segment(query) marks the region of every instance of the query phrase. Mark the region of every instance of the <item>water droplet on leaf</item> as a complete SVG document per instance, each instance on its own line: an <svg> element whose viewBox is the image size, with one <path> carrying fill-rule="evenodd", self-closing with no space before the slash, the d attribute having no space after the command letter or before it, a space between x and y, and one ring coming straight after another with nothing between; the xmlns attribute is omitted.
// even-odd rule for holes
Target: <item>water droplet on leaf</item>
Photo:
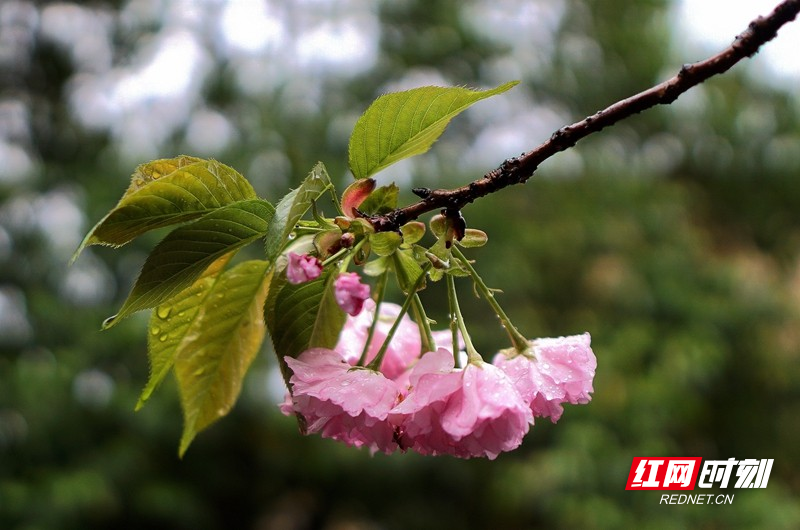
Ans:
<svg viewBox="0 0 800 530"><path fill-rule="evenodd" d="M171 312L172 308L168 306L163 306L158 308L157 309L157 316L162 319L167 319L169 316Z"/></svg>

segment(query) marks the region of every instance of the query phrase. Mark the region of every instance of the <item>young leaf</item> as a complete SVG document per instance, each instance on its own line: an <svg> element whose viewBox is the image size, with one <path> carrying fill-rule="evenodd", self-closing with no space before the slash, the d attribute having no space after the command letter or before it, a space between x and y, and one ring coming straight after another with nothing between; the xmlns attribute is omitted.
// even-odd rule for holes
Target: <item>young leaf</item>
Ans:
<svg viewBox="0 0 800 530"><path fill-rule="evenodd" d="M290 235L296 224L310 208L313 202L319 198L331 185L330 179L323 164L319 161L309 174L298 187L290 192L280 200L275 209L275 214L270 223L267 231L265 248L268 261L273 263L288 240Z"/></svg>
<svg viewBox="0 0 800 530"><path fill-rule="evenodd" d="M119 202L87 235L73 257L73 261L85 247L96 244L118 247L150 230L183 222L199 217L212 210L235 202L257 198L255 191L243 176L231 168L213 160L203 160L190 157L179 157L175 159L158 160L139 166L133 175L130 186Z"/></svg>
<svg viewBox="0 0 800 530"><path fill-rule="evenodd" d="M364 264L363 271L367 276L375 277L380 276L391 264L391 260L387 257L378 257L378 258L368 262Z"/></svg>
<svg viewBox="0 0 800 530"><path fill-rule="evenodd" d="M149 255L131 292L116 317L104 327L110 327L126 316L140 310L150 308L166 302L193 283L218 258L264 236L275 209L268 202L261 200L251 200L232 204L213 211L203 217L177 229L166 236Z"/></svg>
<svg viewBox="0 0 800 530"><path fill-rule="evenodd" d="M465 248L475 248L484 246L488 240L487 234L481 230L466 228L464 236L460 241L456 239L456 243Z"/></svg>
<svg viewBox="0 0 800 530"><path fill-rule="evenodd" d="M223 269L234 253L229 253L216 260L196 282L165 303L157 307L152 313L148 328L148 356L150 363L150 374L149 379L141 394L136 406L138 412L174 365L175 357L191 326L200 313L200 309L208 298L208 294L218 280Z"/></svg>
<svg viewBox="0 0 800 530"><path fill-rule="evenodd" d="M373 191L360 205L359 210L368 215L380 214L384 214L396 208L398 203L399 188L393 183L389 185L380 187Z"/></svg>
<svg viewBox="0 0 800 530"><path fill-rule="evenodd" d="M347 316L339 307L334 297L333 284L338 271L331 269L316 280L294 285L276 279L275 284L280 282L283 286L277 294L272 293L265 309L267 323L276 353L283 368L285 356L295 357L307 349L314 347L333 348L338 341L338 337Z"/></svg>
<svg viewBox="0 0 800 530"><path fill-rule="evenodd" d="M178 454L183 455L196 434L229 412L239 395L244 377L262 343L265 332L262 310L267 294L269 279L267 272L269 264L265 261L255 260L243 262L224 272L210 290L197 315L186 334L175 357L175 368L184 416L184 429Z"/></svg>
<svg viewBox="0 0 800 530"><path fill-rule="evenodd" d="M392 254L393 264L400 287L404 293L408 293L413 288L420 276L425 273L422 268L415 259L412 250L408 249L401 249ZM424 288L424 281L419 289Z"/></svg>
<svg viewBox="0 0 800 530"><path fill-rule="evenodd" d="M372 192L376 185L375 179L362 179L354 182L346 188L342 195L342 202L341 207L345 216L352 218L357 217L356 207L359 208L361 204Z"/></svg>
<svg viewBox="0 0 800 530"><path fill-rule="evenodd" d="M384 95L378 98L357 121L349 142L349 163L351 171L356 179L367 178L394 163L405 158L426 152L439 137L453 117L476 102L506 91L519 83L515 81L484 91L475 91L458 87L440 87L430 86Z"/></svg>
<svg viewBox="0 0 800 530"><path fill-rule="evenodd" d="M426 230L424 223L417 221L410 221L400 228L402 234L404 246L410 246L422 239Z"/></svg>
<svg viewBox="0 0 800 530"><path fill-rule="evenodd" d="M380 232L370 236L371 249L379 256L390 256L399 248L402 242L402 236L395 232Z"/></svg>

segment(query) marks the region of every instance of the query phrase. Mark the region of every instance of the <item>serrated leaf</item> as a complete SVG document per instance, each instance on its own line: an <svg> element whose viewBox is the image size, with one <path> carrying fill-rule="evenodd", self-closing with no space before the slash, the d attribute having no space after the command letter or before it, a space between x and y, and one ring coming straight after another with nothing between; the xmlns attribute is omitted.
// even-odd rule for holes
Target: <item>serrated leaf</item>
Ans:
<svg viewBox="0 0 800 530"><path fill-rule="evenodd" d="M73 261L85 247L96 244L118 247L146 232L153 229L189 221L228 204L257 198L255 191L243 176L231 168L213 160L204 160L191 157L179 157L174 159L158 160L139 166L133 175L130 186L119 202L87 235L73 256Z"/></svg>
<svg viewBox="0 0 800 530"><path fill-rule="evenodd" d="M280 200L275 209L275 214L269 225L266 237L265 250L268 261L274 262L286 243L297 222L302 218L311 206L331 185L330 179L323 164L319 161L309 174L298 187L290 192Z"/></svg>
<svg viewBox="0 0 800 530"><path fill-rule="evenodd" d="M260 348L266 330L262 310L267 294L269 279L266 274L270 264L266 261L254 260L241 263L223 273L209 292L205 301L181 344L176 356L174 367L179 389L184 417L184 428L178 454L183 455L196 434L229 412L239 395L245 374Z"/></svg>
<svg viewBox="0 0 800 530"><path fill-rule="evenodd" d="M385 95L378 98L357 121L349 142L349 166L356 180L366 178L402 159L426 152L439 137L453 117L478 101L506 91L519 82L513 81L483 92L457 87L443 87L429 86Z"/></svg>
<svg viewBox="0 0 800 530"><path fill-rule="evenodd" d="M403 241L401 235L395 232L380 232L370 236L371 250L375 252L378 256L390 256L398 249Z"/></svg>
<svg viewBox="0 0 800 530"><path fill-rule="evenodd" d="M203 159L191 156L182 155L174 158L154 160L137 166L131 177L131 182L123 197L123 198L135 192L144 187L151 182L159 179L170 174L179 169L188 165L206 162Z"/></svg>
<svg viewBox="0 0 800 530"><path fill-rule="evenodd" d="M382 186L374 190L360 205L359 210L368 215L381 215L389 212L398 207L399 188L393 183L387 186Z"/></svg>
<svg viewBox="0 0 800 530"><path fill-rule="evenodd" d="M299 284L280 282L283 286L274 298L270 297L266 306L266 319L276 354L283 368L285 356L295 357L307 349L314 347L333 348L336 344L347 315L339 308L334 296L333 283L338 272L334 267L315 280Z"/></svg>
<svg viewBox="0 0 800 530"><path fill-rule="evenodd" d="M131 292L116 317L104 327L110 327L126 316L143 309L154 307L167 301L197 280L206 268L221 256L238 249L264 236L275 209L267 201L251 200L232 204L213 211L201 218L176 229L165 237L149 255Z"/></svg>
<svg viewBox="0 0 800 530"><path fill-rule="evenodd" d="M175 357L192 324L200 313L200 309L206 300L209 293L219 278L224 268L234 253L229 253L216 260L202 275L197 281L174 297L168 302L157 307L152 313L148 328L148 356L150 363L150 375L147 383L141 394L136 406L138 412L174 365Z"/></svg>

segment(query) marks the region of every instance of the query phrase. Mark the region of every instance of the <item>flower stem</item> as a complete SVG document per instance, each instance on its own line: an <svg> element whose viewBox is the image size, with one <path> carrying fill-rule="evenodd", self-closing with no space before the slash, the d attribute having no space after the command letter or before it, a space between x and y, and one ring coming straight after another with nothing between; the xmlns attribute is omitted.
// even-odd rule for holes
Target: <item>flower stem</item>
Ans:
<svg viewBox="0 0 800 530"><path fill-rule="evenodd" d="M353 255L362 247L366 239L363 239L351 248L343 248L327 258L322 264L324 267L334 262L343 256L345 256L340 267L340 272L344 272L348 267Z"/></svg>
<svg viewBox="0 0 800 530"><path fill-rule="evenodd" d="M376 356L367 366L367 368L375 371L379 371L383 359L390 343L400 324L403 317L407 312L413 302L415 294L424 281L431 264L427 263L423 267L422 273L416 281L405 300L395 321L388 333L386 338Z"/></svg>
<svg viewBox="0 0 800 530"><path fill-rule="evenodd" d="M455 289L454 280L451 275L447 274L446 277L446 283L448 291L449 319L449 326L452 336L452 350L454 358L454 364L455 368L460 368L458 332L458 323L456 315L455 298Z"/></svg>
<svg viewBox="0 0 800 530"><path fill-rule="evenodd" d="M357 364L358 366L362 366L365 364L368 353L380 315L380 306L384 297L388 274L388 268L381 275L377 283L375 293L375 308L372 322L369 328L368 333L361 355Z"/></svg>
<svg viewBox="0 0 800 530"><path fill-rule="evenodd" d="M417 292L414 292L412 305L417 323L420 330L421 346L421 354L435 350L435 342L432 335L430 324L419 296Z"/></svg>
<svg viewBox="0 0 800 530"><path fill-rule="evenodd" d="M514 348L521 353L529 349L529 344L527 339L518 331L495 298L493 293L486 285L483 280L478 274L472 265L458 248L454 245L451 249L454 255L468 271L480 293L496 314L500 320L501 324L508 334Z"/></svg>
<svg viewBox="0 0 800 530"><path fill-rule="evenodd" d="M446 278L448 291L448 298L450 303L451 313L451 328L453 335L453 353L456 366L459 364L458 355L458 337L453 324L454 319L459 330L460 330L465 343L468 362L472 364L476 364L482 361L482 358L475 348L465 325L463 315L461 314L460 307L458 302L454 279L451 274L446 274Z"/></svg>
<svg viewBox="0 0 800 530"><path fill-rule="evenodd" d="M322 262L322 266L324 267L334 262L344 255L344 254L348 252L349 249L342 248L334 254L331 255Z"/></svg>

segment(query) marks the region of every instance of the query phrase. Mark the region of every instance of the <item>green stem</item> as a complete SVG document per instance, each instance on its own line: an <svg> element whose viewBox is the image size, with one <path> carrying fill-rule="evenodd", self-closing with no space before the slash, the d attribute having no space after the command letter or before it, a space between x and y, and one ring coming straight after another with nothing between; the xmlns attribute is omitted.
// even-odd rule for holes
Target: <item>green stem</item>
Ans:
<svg viewBox="0 0 800 530"><path fill-rule="evenodd" d="M375 371L379 371L383 358L393 337L397 330L404 315L406 314L412 303L416 292L422 284L431 265L428 262L423 268L422 274L419 277L410 291L403 304L397 317L381 347L373 361L366 367Z"/></svg>
<svg viewBox="0 0 800 530"><path fill-rule="evenodd" d="M466 327L463 316L461 313L454 281L452 275L446 274L447 282L448 294L450 305L453 311L451 315L451 320L454 316L459 330L460 330L465 343L468 362L472 364L479 364L483 359L474 347ZM453 333L454 341L454 350L453 354L456 363L458 363L458 338L456 333Z"/></svg>
<svg viewBox="0 0 800 530"><path fill-rule="evenodd" d="M330 256L326 259L323 261L322 266L324 267L337 260L346 253L347 253L349 249L343 248L342 248L334 254Z"/></svg>
<svg viewBox="0 0 800 530"><path fill-rule="evenodd" d="M479 292L491 307L501 321L501 324L508 334L514 348L521 353L529 349L529 345L528 341L517 329L503 310L495 298L493 293L485 284L472 265L457 247L454 244L451 249L453 254L462 264L467 269L475 284Z"/></svg>
<svg viewBox="0 0 800 530"><path fill-rule="evenodd" d="M452 336L452 350L454 358L454 364L455 368L460 368L458 332L458 324L456 315L455 298L455 285L452 275L445 274L448 295L449 315L449 326Z"/></svg>
<svg viewBox="0 0 800 530"><path fill-rule="evenodd" d="M415 317L420 330L421 346L421 354L435 350L436 345L432 335L430 324L419 296L416 291L413 296L413 308Z"/></svg>
<svg viewBox="0 0 800 530"><path fill-rule="evenodd" d="M387 283L388 269L386 269L380 277L376 285L375 298L376 305L372 322L369 328L368 333L361 355L357 364L358 366L362 366L365 364L368 353L380 314L380 306L384 297L385 287Z"/></svg>
<svg viewBox="0 0 800 530"><path fill-rule="evenodd" d="M344 258L340 267L340 272L345 272L352 257L361 247L365 243L366 239L363 239L351 248L342 248L334 254L325 259L322 265L324 267L344 256Z"/></svg>

